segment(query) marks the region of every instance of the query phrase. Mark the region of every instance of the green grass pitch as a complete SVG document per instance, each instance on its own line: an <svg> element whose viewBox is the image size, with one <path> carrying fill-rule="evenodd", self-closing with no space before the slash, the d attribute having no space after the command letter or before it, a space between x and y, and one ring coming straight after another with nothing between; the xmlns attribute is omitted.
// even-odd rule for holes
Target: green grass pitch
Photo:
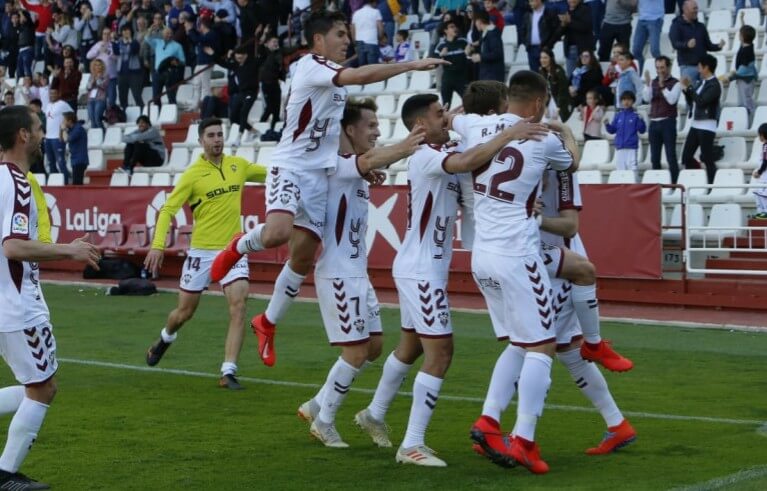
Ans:
<svg viewBox="0 0 767 491"><path fill-rule="evenodd" d="M195 318L189 322L155 371L142 371L145 350L158 334L168 312L176 303L176 295L161 294L150 297L107 297L99 289L45 285L45 294L52 313L59 359L59 393L22 471L59 489L156 490L293 489L479 489L656 490L689 487L693 489L767 489L767 437L757 431L767 419L767 335L763 334L604 323L603 334L636 363L633 371L623 374L605 373L614 396L638 432L638 442L610 456L588 457L583 450L599 442L605 427L598 413L592 411L562 366L555 364L552 386L536 437L552 470L545 476L535 476L522 469L500 469L472 452L467 430L478 416L491 370L503 345L494 340L487 315L454 313L455 356L427 435L427 442L450 465L445 470L396 465L393 449L378 449L351 422L356 411L368 404L370 393L352 391L338 414L337 427L351 449L326 449L309 437L308 426L296 417L296 408L314 393L325 377L338 352L327 345L316 303L296 303L280 326L276 342L278 361L274 368L263 367L255 351L255 339L248 333L239 365L246 391L231 392L218 388L216 376L222 359L227 318L224 298L206 295ZM402 439L410 406L409 396L398 396L387 417L395 447ZM398 340L398 311L386 308L382 313L385 329L384 358ZM357 379L355 388L374 390L382 369L383 357ZM264 301L250 300L247 309L252 315L264 308ZM506 429L514 423L514 405L502 420ZM89 360L137 367L88 365ZM12 383L10 371L3 369L3 386ZM414 369L402 389L410 392Z"/></svg>

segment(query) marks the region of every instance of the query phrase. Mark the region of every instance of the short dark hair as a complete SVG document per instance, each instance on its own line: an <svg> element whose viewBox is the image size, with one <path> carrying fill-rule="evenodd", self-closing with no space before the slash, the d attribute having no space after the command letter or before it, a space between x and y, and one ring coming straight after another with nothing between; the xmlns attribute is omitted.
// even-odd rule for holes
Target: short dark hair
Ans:
<svg viewBox="0 0 767 491"><path fill-rule="evenodd" d="M378 107L373 98L364 98L362 99L348 99L346 103L341 121L341 127L344 128L356 124L361 119L363 110L369 110L377 113Z"/></svg>
<svg viewBox="0 0 767 491"><path fill-rule="evenodd" d="M489 15L486 11L482 10L475 10L473 20L476 21L478 20L483 22L485 24L490 24L490 20Z"/></svg>
<svg viewBox="0 0 767 491"><path fill-rule="evenodd" d="M407 40L409 36L409 31L405 29L401 29L397 31L396 34L400 36L404 39Z"/></svg>
<svg viewBox="0 0 767 491"><path fill-rule="evenodd" d="M636 102L636 96L634 92L629 90L621 93L620 98L621 101L625 99L629 99L633 102Z"/></svg>
<svg viewBox="0 0 767 491"><path fill-rule="evenodd" d="M415 119L425 113L432 104L439 101L437 94L425 93L423 94L417 94L410 97L406 100L403 106L401 116L406 127L410 132L415 124Z"/></svg>
<svg viewBox="0 0 767 491"><path fill-rule="evenodd" d="M28 104L31 105L36 105L40 107L42 107L42 101L39 99L31 99Z"/></svg>
<svg viewBox="0 0 767 491"><path fill-rule="evenodd" d="M17 134L21 129L32 130L33 120L37 116L33 114L30 108L26 106L11 106L0 111L0 149L5 150L11 150L15 144Z"/></svg>
<svg viewBox="0 0 767 491"><path fill-rule="evenodd" d="M120 31L127 31L125 30L131 31L131 35L132 33L132 28L130 24L131 23L125 23L120 29Z"/></svg>
<svg viewBox="0 0 767 491"><path fill-rule="evenodd" d="M634 58L633 54L629 51L628 50L620 53L619 56L622 56L628 59L633 61L634 59Z"/></svg>
<svg viewBox="0 0 767 491"><path fill-rule="evenodd" d="M62 114L63 118L68 121L76 121L76 113L75 113L71 111L68 111Z"/></svg>
<svg viewBox="0 0 767 491"><path fill-rule="evenodd" d="M701 57L698 63L700 65L706 66L713 74L716 70L718 63L716 57L710 54L706 54Z"/></svg>
<svg viewBox="0 0 767 491"><path fill-rule="evenodd" d="M752 44L756 36L756 32L753 26L748 25L744 25L740 28L739 32L743 38L743 42L747 44Z"/></svg>
<svg viewBox="0 0 767 491"><path fill-rule="evenodd" d="M671 67L673 62L672 61L668 56L662 55L655 59L656 63L658 61L663 61L668 69Z"/></svg>
<svg viewBox="0 0 767 491"><path fill-rule="evenodd" d="M234 54L249 54L250 50L249 49L247 46L239 46L234 49Z"/></svg>
<svg viewBox="0 0 767 491"><path fill-rule="evenodd" d="M346 23L346 17L342 12L336 11L332 12L323 9L310 14L304 23L304 32L307 44L309 48L313 48L313 36L316 34L325 35L332 29L336 22L341 22Z"/></svg>
<svg viewBox="0 0 767 491"><path fill-rule="evenodd" d="M198 129L198 137L202 137L205 131L208 127L217 125L222 126L222 120L218 118L212 117L203 119L199 124Z"/></svg>
<svg viewBox="0 0 767 491"><path fill-rule="evenodd" d="M492 111L498 112L501 102L508 97L508 90L506 86L503 82L488 80L481 80L470 83L466 89L462 97L464 109L466 113L470 113L484 115L488 114Z"/></svg>
<svg viewBox="0 0 767 491"><path fill-rule="evenodd" d="M766 140L767 138L767 123L763 123L759 126L758 131L758 135L764 137Z"/></svg>
<svg viewBox="0 0 767 491"><path fill-rule="evenodd" d="M617 48L621 50L621 52L625 52L629 51L629 46L623 43L616 43L613 45L613 49Z"/></svg>
<svg viewBox="0 0 767 491"><path fill-rule="evenodd" d="M200 17L199 22L200 26L204 26L209 29L212 27L213 23L210 17Z"/></svg>
<svg viewBox="0 0 767 491"><path fill-rule="evenodd" d="M140 115L136 120L136 124L143 122L150 126L151 126L151 122L149 116L145 115Z"/></svg>
<svg viewBox="0 0 767 491"><path fill-rule="evenodd" d="M509 81L509 88L508 95L510 100L527 102L548 94L548 86L545 78L541 75L535 72L528 70L521 70L512 75Z"/></svg>

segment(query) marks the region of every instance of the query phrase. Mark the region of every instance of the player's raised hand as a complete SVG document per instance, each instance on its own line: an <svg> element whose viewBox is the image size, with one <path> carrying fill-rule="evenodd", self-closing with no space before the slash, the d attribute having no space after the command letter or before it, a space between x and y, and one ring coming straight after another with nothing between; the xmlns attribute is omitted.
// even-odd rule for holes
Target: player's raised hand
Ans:
<svg viewBox="0 0 767 491"><path fill-rule="evenodd" d="M526 118L519 121L513 125L505 129L503 132L513 140L521 140L530 139L540 141L549 133L549 128L544 124L532 122L532 118Z"/></svg>
<svg viewBox="0 0 767 491"><path fill-rule="evenodd" d="M437 58L426 58L410 62L412 68L410 69L417 71L425 71L434 69L441 65L448 65L452 64L449 61Z"/></svg>
<svg viewBox="0 0 767 491"><path fill-rule="evenodd" d="M159 276L159 271L162 265L164 257L163 251L158 249L151 249L147 255L145 259L144 264L145 269L151 272L153 277Z"/></svg>
<svg viewBox="0 0 767 491"><path fill-rule="evenodd" d="M426 134L426 128L422 125L416 124L413 128L410 133L401 143L403 149L407 154L408 156L413 154L418 148L425 138Z"/></svg>
<svg viewBox="0 0 767 491"><path fill-rule="evenodd" d="M371 185L380 185L384 183L388 175L384 172L379 170L370 170L363 178Z"/></svg>
<svg viewBox="0 0 767 491"><path fill-rule="evenodd" d="M98 262L101 256L100 252L96 246L88 242L89 234L86 234L81 237L74 240L68 245L71 259L86 263L97 270L99 269Z"/></svg>

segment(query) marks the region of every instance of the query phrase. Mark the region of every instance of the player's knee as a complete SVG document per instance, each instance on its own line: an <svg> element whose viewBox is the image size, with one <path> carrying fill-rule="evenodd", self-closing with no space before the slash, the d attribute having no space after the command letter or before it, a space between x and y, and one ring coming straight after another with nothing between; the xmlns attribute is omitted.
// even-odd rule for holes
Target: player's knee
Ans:
<svg viewBox="0 0 767 491"><path fill-rule="evenodd" d="M53 400L57 392L57 384L54 378L53 377L42 383L27 386L26 391L26 395L31 399L44 404L50 404Z"/></svg>
<svg viewBox="0 0 767 491"><path fill-rule="evenodd" d="M590 285L596 283L596 271L595 267L593 263L587 260L583 260L578 263L576 270L576 278L574 279L574 283L580 285Z"/></svg>
<svg viewBox="0 0 767 491"><path fill-rule="evenodd" d="M342 357L345 362L356 368L360 368L366 362L368 355L368 343L358 344L360 345L345 346L342 351Z"/></svg>
<svg viewBox="0 0 767 491"><path fill-rule="evenodd" d="M310 272L314 262L313 259L313 254L311 258L305 257L295 256L291 256L289 264L291 270L300 275L306 275Z"/></svg>
<svg viewBox="0 0 767 491"><path fill-rule="evenodd" d="M275 248L288 242L291 236L292 228L291 226L284 225L281 223L277 223L270 227L265 227L262 233L261 240L265 248Z"/></svg>
<svg viewBox="0 0 767 491"><path fill-rule="evenodd" d="M382 352L383 344L382 336L371 336L370 341L368 344L368 348L367 361L372 362L379 358Z"/></svg>

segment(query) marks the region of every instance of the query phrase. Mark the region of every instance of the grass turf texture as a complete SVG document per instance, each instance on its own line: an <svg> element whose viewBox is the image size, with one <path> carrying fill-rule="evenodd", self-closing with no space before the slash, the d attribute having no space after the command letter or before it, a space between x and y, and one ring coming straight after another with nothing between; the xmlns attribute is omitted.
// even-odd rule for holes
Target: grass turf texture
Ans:
<svg viewBox="0 0 767 491"><path fill-rule="evenodd" d="M523 487L527 489L666 489L704 482L767 463L767 437L757 434L758 425L630 416L639 441L615 454L602 457L586 456L583 450L598 443L605 428L599 413L547 407L536 435L552 472L536 477L521 468L506 470L472 453L467 431L482 409L479 401L440 400L427 433L427 442L450 466L443 470L395 464L394 449L378 449L352 424L354 414L368 403L371 395L352 391L338 414L337 427L351 449L326 449L310 438L307 425L297 419L295 409L317 389L243 381L248 389L234 393L217 387L217 379L63 363L59 365L59 393L22 471L59 489L299 489L434 489ZM603 334L636 363L633 371L621 375L605 373L613 393L623 411L767 421L767 383L763 372L767 358L767 335L747 333L604 323ZM52 313L59 357L144 366L145 349L155 340L177 296L165 293L149 297L106 297L101 290L46 285L45 294ZM240 363L240 376L320 385L339 352L327 345L316 304L296 303L280 326L276 340L278 359L275 368L265 368L257 357L254 337L248 332ZM455 355L441 394L482 399L495 361L504 345L494 341L487 315L454 313ZM195 318L187 324L158 367L217 374L222 358L227 319L225 299L206 295ZM555 363L547 404L590 408L562 366ZM398 311L384 308L385 344L383 357L359 377L353 387L375 389L384 359L398 340ZM395 449L404 435L411 399L398 395L387 417ZM767 477L763 475L719 489L766 489ZM516 412L513 405L504 417L504 428L510 429ZM264 301L250 300L249 315L264 309ZM414 368L401 389L411 391ZM5 368L2 386L13 379Z"/></svg>

